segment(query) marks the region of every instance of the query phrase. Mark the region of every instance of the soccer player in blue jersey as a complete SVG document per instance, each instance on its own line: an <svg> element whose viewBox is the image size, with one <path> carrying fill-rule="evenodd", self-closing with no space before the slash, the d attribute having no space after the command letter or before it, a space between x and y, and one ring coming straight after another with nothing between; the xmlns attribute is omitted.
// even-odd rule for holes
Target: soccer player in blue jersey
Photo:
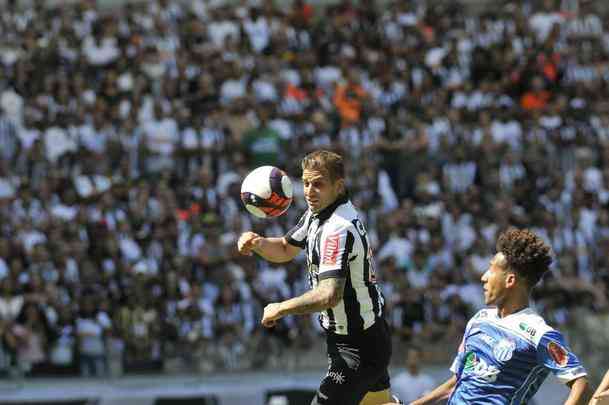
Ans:
<svg viewBox="0 0 609 405"><path fill-rule="evenodd" d="M512 229L500 234L497 243L497 252L491 261L489 268L482 277L485 302L489 307L481 310L468 322L463 339L451 368L454 375L430 393L414 401L411 405L434 404L438 399L448 398L448 405L474 404L487 405L527 404L550 372L570 387L570 393L564 404L574 405L580 403L588 386L585 370L567 345L562 334L546 324L542 317L529 308L529 296L532 289L548 269L551 262L550 249L541 238L528 230Z"/></svg>

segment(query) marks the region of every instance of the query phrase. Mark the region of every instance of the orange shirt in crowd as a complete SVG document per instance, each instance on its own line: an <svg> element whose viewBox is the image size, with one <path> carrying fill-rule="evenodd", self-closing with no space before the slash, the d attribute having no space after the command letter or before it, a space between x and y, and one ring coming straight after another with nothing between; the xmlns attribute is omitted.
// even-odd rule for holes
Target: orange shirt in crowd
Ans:
<svg viewBox="0 0 609 405"><path fill-rule="evenodd" d="M347 125L355 123L359 121L361 113L361 102L367 95L363 88L359 85L342 84L337 86L334 94L333 101L338 110L344 125Z"/></svg>
<svg viewBox="0 0 609 405"><path fill-rule="evenodd" d="M521 99L521 105L524 109L529 110L539 110L545 108L545 107L550 99L550 92L544 90L540 91L529 91L524 94Z"/></svg>
<svg viewBox="0 0 609 405"><path fill-rule="evenodd" d="M299 102L303 102L310 98L314 95L317 99L323 96L323 92L319 89L315 89L314 94L309 94L306 90L293 85L290 82L287 86L284 94L286 98L291 98Z"/></svg>

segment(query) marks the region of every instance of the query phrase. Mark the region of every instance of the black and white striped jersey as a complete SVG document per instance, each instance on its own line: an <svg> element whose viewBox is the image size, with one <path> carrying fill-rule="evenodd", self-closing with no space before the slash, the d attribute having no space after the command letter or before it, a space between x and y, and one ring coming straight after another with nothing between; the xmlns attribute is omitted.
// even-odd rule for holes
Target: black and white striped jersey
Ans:
<svg viewBox="0 0 609 405"><path fill-rule="evenodd" d="M365 228L359 218L356 210L345 195L317 214L307 210L296 226L287 233L285 237L288 243L306 250L310 287L315 288L320 281L327 278L338 277L346 279L343 299L333 308L322 311L319 318L322 327L327 331L343 335L355 335L372 326L378 318L383 316L384 300L376 281L376 277L370 245Z"/></svg>

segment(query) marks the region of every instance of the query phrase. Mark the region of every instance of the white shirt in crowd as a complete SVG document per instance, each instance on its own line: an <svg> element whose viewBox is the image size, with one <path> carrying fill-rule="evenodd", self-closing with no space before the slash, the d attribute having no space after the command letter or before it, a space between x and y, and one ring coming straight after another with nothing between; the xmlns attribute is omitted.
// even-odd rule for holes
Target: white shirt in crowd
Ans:
<svg viewBox="0 0 609 405"><path fill-rule="evenodd" d="M94 319L90 318L81 318L77 319L76 326L77 333L80 337L80 352L87 355L103 355L105 352L105 346L103 336L104 330L108 329L111 325L111 321L107 314L101 311Z"/></svg>
<svg viewBox="0 0 609 405"><path fill-rule="evenodd" d="M165 156L170 156L173 152L179 140L179 136L177 124L173 118L166 117L159 120L152 120L143 124L143 132L146 138L146 146L154 153Z"/></svg>
<svg viewBox="0 0 609 405"><path fill-rule="evenodd" d="M271 32L269 24L265 18L259 16L255 21L248 19L243 23L243 27L249 38L250 44L255 52L259 53L267 47L270 41L270 36Z"/></svg>
<svg viewBox="0 0 609 405"><path fill-rule="evenodd" d="M539 41L542 42L546 39L552 28L555 24L563 24L564 19L559 13L555 12L548 13L546 12L540 12L533 14L529 21L530 27L534 30Z"/></svg>
<svg viewBox="0 0 609 405"><path fill-rule="evenodd" d="M70 136L69 132L62 128L58 127L50 127L45 132L44 136L46 155L51 162L56 162L60 157L69 152L76 152L78 148L76 139Z"/></svg>
<svg viewBox="0 0 609 405"><path fill-rule="evenodd" d="M227 20L221 21L211 21L208 25L207 33L211 41L216 47L221 48L224 46L225 41L227 37L231 37L234 39L238 40L240 36L239 33L239 25L234 22Z"/></svg>
<svg viewBox="0 0 609 405"><path fill-rule="evenodd" d="M443 168L443 173L449 187L452 192L457 193L463 192L473 185L477 170L477 166L475 162L471 161L466 162L446 164Z"/></svg>
<svg viewBox="0 0 609 405"><path fill-rule="evenodd" d="M93 37L89 36L84 41L82 47L82 51L91 65L98 66L106 65L117 59L120 54L116 38L109 37L105 37L98 43Z"/></svg>

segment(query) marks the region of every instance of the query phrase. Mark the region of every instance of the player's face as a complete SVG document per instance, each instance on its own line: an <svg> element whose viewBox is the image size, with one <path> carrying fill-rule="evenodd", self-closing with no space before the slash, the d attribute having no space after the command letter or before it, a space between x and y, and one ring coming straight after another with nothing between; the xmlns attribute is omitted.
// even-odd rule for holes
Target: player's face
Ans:
<svg viewBox="0 0 609 405"><path fill-rule="evenodd" d="M312 212L316 213L321 211L336 201L342 191L343 180L332 181L326 173L315 170L309 170L305 169L302 176L304 191L304 195L308 205Z"/></svg>
<svg viewBox="0 0 609 405"><path fill-rule="evenodd" d="M505 267L505 259L502 253L497 253L490 262L490 265L487 271L482 275L481 280L483 285L485 302L486 305L497 305L502 303L508 291L506 284L506 280L508 273Z"/></svg>

